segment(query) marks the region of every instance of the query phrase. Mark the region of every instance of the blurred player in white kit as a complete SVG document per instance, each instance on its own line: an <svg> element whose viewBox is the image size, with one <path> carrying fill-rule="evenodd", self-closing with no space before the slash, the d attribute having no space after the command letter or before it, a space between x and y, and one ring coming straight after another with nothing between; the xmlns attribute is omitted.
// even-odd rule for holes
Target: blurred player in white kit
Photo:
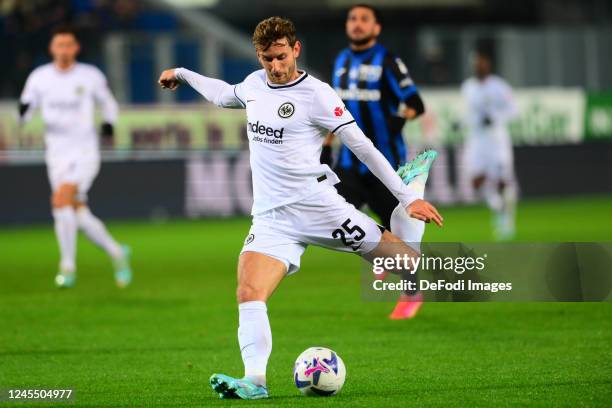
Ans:
<svg viewBox="0 0 612 408"><path fill-rule="evenodd" d="M115 281L119 287L126 287L131 281L131 270L129 264L129 249L115 241L100 220L92 214L87 205L87 193L99 171L100 165L99 141L94 122L95 105L100 106L103 119L102 136L107 141L112 141L114 124L118 114L118 106L109 89L104 74L94 66L77 62L76 57L80 49L76 33L68 27L60 27L53 32L49 47L53 61L37 68L29 75L21 96L19 110L21 124L30 120L35 110L40 109L45 126L46 164L52 191L51 202L56 234L61 256L58 273L55 280L58 287L73 287L76 280L76 250L78 229L82 230L89 239L100 247L111 257L115 271Z"/></svg>
<svg viewBox="0 0 612 408"><path fill-rule="evenodd" d="M493 213L494 236L499 240L513 239L515 231L515 211L517 196L517 184L514 174L512 142L508 132L508 122L517 116L518 112L510 86L501 78L493 73L491 53L484 48L475 52L474 65L475 76L464 81L461 91L467 106L467 125L468 135L465 152L465 163L474 188L482 196Z"/></svg>

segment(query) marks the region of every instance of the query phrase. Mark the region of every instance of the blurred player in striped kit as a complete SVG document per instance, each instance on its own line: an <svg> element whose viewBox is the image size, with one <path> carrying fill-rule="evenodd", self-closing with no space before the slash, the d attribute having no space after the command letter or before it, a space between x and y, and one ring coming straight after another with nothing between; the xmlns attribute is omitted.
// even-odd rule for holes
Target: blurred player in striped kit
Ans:
<svg viewBox="0 0 612 408"><path fill-rule="evenodd" d="M405 64L377 41L381 29L380 14L374 6L360 3L349 8L346 24L346 33L351 45L341 51L335 61L332 84L359 126L395 169L407 161L407 148L403 139L402 130L406 121L415 119L424 112L424 104ZM399 202L370 171L355 156L346 145L341 145L334 169L341 181L337 186L338 192L349 202L359 208L366 205L378 216L382 225L397 234L393 227L393 212ZM409 291L402 295L390 317L392 319L404 319L414 317L423 303L421 293ZM331 145L335 135L330 134L325 143L321 161L331 165L332 161ZM420 233L409 235L415 247L420 243L425 225L417 220L409 220ZM435 152L431 152L430 160L435 159Z"/></svg>
<svg viewBox="0 0 612 408"><path fill-rule="evenodd" d="M89 239L100 247L111 257L115 270L115 281L119 287L126 287L131 281L128 248L119 244L109 233L101 220L92 214L87 204L87 193L99 171L100 163L99 142L94 123L95 104L99 105L103 117L102 136L107 141L112 141L114 123L118 114L118 106L109 89L104 75L94 66L77 62L76 57L80 49L75 31L68 27L60 27L53 32L49 48L53 61L37 68L29 75L20 99L19 113L21 123L28 121L35 110L40 109L45 126L45 159L52 192L51 202L56 234L61 256L58 273L55 280L57 286L62 288L73 287L76 281L76 250L78 229L82 230Z"/></svg>

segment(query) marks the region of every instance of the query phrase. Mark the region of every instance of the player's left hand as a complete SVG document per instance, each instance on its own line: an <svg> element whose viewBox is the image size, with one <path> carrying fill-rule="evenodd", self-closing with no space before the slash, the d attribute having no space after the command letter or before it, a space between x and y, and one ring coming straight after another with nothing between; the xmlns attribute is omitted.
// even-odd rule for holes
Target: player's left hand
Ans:
<svg viewBox="0 0 612 408"><path fill-rule="evenodd" d="M158 81L159 85L163 88L172 90L176 90L180 86L180 81L176 77L174 69L169 69L162 72Z"/></svg>
<svg viewBox="0 0 612 408"><path fill-rule="evenodd" d="M106 122L101 124L100 134L101 138L101 145L104 147L109 148L113 146L114 142L114 128L112 124Z"/></svg>
<svg viewBox="0 0 612 408"><path fill-rule="evenodd" d="M443 227L443 218L436 209L433 205L426 201L421 199L417 199L410 204L406 207L406 211L409 216L413 218L418 219L427 223L434 221L438 226Z"/></svg>

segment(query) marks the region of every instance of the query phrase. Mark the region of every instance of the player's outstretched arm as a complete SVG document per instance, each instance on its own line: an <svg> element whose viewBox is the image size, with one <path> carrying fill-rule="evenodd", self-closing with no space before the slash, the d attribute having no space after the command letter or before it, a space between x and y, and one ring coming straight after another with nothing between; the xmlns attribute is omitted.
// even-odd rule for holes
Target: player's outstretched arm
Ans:
<svg viewBox="0 0 612 408"><path fill-rule="evenodd" d="M382 154L365 135L354 122L339 129L336 134L341 140L370 170L387 188L398 200L406 210L411 217L427 222L434 221L437 225L442 226L443 219L434 206L418 197L418 195L406 186Z"/></svg>
<svg viewBox="0 0 612 408"><path fill-rule="evenodd" d="M107 80L101 72L97 71L95 78L95 82L93 85L93 94L96 102L100 108L103 120L100 128L101 144L108 147L113 145L114 141L114 125L117 120L119 112L119 107L117 102L108 86Z"/></svg>
<svg viewBox="0 0 612 408"><path fill-rule="evenodd" d="M236 88L240 85L231 85L221 80L210 78L184 68L174 68L163 71L158 81L161 87L166 89L175 90L179 87L181 83L186 83L203 96L208 101L220 107L228 108L243 109L245 105L239 96Z"/></svg>

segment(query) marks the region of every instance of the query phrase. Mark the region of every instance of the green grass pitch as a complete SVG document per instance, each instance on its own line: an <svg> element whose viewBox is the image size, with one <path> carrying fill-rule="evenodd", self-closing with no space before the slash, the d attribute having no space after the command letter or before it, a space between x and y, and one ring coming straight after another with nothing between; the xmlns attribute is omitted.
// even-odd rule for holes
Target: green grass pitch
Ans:
<svg viewBox="0 0 612 408"><path fill-rule="evenodd" d="M62 292L53 287L57 251L51 225L0 229L0 388L75 388L75 401L64 406L95 407L296 406L525 406L608 406L612 400L612 303L426 304L416 320L395 322L385 318L394 305L387 303L362 303L359 290L359 258L316 248L308 248L299 273L285 280L268 304L274 342L269 368L270 400L253 402L218 400L207 384L212 372L242 375L242 366L236 338L237 310L234 299L236 259L249 226L249 219L174 221L162 224L139 222L111 222L108 227L119 239L133 246L134 285L122 292L113 286L110 263L102 252L81 238L78 259L79 277L76 288ZM519 206L519 241L612 241L612 197L526 201ZM332 398L305 398L293 386L291 374L294 360L305 348L319 344L335 349L347 364L347 381L340 395ZM488 214L483 207L444 208L445 229L429 226L425 238L430 241L485 241L489 239ZM20 403L13 406L62 406L58 403ZM12 404L0 401L0 407Z"/></svg>

